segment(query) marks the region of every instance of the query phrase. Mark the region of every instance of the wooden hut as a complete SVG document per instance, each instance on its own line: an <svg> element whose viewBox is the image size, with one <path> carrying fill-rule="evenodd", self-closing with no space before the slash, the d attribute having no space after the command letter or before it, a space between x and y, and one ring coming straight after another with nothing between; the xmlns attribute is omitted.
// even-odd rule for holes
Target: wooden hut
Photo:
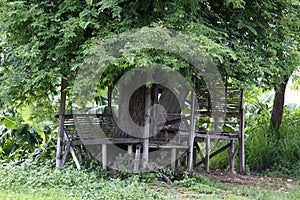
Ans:
<svg viewBox="0 0 300 200"><path fill-rule="evenodd" d="M111 107L112 103L112 87L108 89L108 99L109 112L106 114L84 114L64 115L64 126L63 157L64 164L68 155L70 152L78 169L80 169L80 163L83 149L90 155L101 161L104 169L113 164L110 159L119 155L111 155L115 147L121 148L128 155L132 158L132 165L134 171L147 168L149 163L154 162L148 158L150 153L160 150L168 154L169 164L173 167L178 166L178 154L185 155L185 167L189 170L204 164L207 172L210 170L209 166L210 160L216 155L226 150L229 150L229 161L230 171L234 172L234 161L238 152L239 157L239 171L244 172L244 121L243 98L243 91L235 89L225 81L225 104L222 111L224 116L222 119L213 119L212 96L208 90L204 85L196 85L196 89L187 94L190 109L190 113L184 113L180 110L172 110L173 106L169 108L167 104L161 103L167 112L164 116L165 121L162 125L153 127L150 122L150 115L157 117L162 116L150 114L150 106L158 104L162 94L169 92L166 88L154 84L151 89L147 88L144 96L145 104L145 113L143 137L131 137L123 133L114 118ZM211 153L211 146L217 140L223 140L228 143ZM196 157L201 157L197 161Z"/></svg>

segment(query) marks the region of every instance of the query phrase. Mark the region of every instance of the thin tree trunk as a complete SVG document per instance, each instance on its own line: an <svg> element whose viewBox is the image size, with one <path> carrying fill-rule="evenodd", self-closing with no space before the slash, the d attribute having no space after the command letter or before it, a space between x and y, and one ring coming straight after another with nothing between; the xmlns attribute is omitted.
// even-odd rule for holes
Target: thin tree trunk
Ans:
<svg viewBox="0 0 300 200"><path fill-rule="evenodd" d="M271 126L274 130L278 130L281 124L283 115L284 105L284 99L286 87L289 79L289 77L285 75L284 80L280 85L278 89L276 90L273 104L273 108L271 118Z"/></svg>
<svg viewBox="0 0 300 200"><path fill-rule="evenodd" d="M66 94L67 80L63 77L62 76L61 83L61 88L60 95L61 93L60 104L59 118L58 131L57 145L56 160L56 168L62 168L63 162L62 164L63 147L64 129L64 123L65 115L64 117L65 112L66 102Z"/></svg>

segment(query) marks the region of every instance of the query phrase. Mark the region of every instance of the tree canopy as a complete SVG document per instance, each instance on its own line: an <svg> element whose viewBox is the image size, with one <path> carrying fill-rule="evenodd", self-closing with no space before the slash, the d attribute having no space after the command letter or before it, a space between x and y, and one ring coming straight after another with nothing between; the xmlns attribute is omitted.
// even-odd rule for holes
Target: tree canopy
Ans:
<svg viewBox="0 0 300 200"><path fill-rule="evenodd" d="M98 43L113 35L136 28L140 28L145 26L166 28L181 32L195 39L196 43L214 60L222 74L230 77L238 86L243 87L254 84L267 88L277 88L292 72L299 64L299 27L300 21L299 12L300 6L297 0L269 0L265 1L237 0L189 0L169 1L156 0L146 1L110 0L94 1L90 0L82 1L63 0L57 1L44 1L38 0L32 1L0 0L1 51L0 80L1 89L0 96L10 97L13 102L18 105L35 103L33 108L47 108L48 113L55 113L57 108L53 103L57 98L60 92L66 91L62 84L61 78L67 82L64 86L72 87L77 71L86 57ZM151 63L160 60L173 67L186 71L191 68L177 57L166 52L160 54L154 51L134 52L113 64L111 70L111 77L116 77L118 73L138 64ZM106 84L111 84L109 78ZM71 90L67 90L71 96Z"/></svg>

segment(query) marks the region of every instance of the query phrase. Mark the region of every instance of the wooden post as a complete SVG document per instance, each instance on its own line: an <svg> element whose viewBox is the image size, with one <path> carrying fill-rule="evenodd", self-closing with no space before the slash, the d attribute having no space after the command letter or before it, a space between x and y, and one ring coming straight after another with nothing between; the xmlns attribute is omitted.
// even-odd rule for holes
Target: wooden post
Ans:
<svg viewBox="0 0 300 200"><path fill-rule="evenodd" d="M108 111L107 109L108 114L110 114L111 116L112 112L112 86L108 86Z"/></svg>
<svg viewBox="0 0 300 200"><path fill-rule="evenodd" d="M191 94L191 118L190 129L191 131L189 135L189 139L188 144L189 146L187 160L188 158L187 162L188 166L187 167L190 172L193 168L193 148L194 144L195 130L195 115L194 117L195 109L195 93L192 89Z"/></svg>
<svg viewBox="0 0 300 200"><path fill-rule="evenodd" d="M172 148L171 153L171 167L175 168L176 166L176 154L177 156L176 152L176 148Z"/></svg>
<svg viewBox="0 0 300 200"><path fill-rule="evenodd" d="M146 169L149 161L149 145L150 127L150 115L151 97L151 90L148 88L146 88L146 94L145 99L146 97L145 106L145 123L144 128L143 145L143 157L142 168L145 169Z"/></svg>
<svg viewBox="0 0 300 200"><path fill-rule="evenodd" d="M209 164L210 160L210 136L211 135L207 134L206 141L206 148L205 146L206 150L205 162L206 172L208 173L210 172L210 168Z"/></svg>
<svg viewBox="0 0 300 200"><path fill-rule="evenodd" d="M230 147L229 151L230 165L230 172L233 173L234 173L234 160L235 156L234 147L234 140L230 140Z"/></svg>
<svg viewBox="0 0 300 200"><path fill-rule="evenodd" d="M102 144L102 165L103 169L105 169L106 171L107 167L107 144Z"/></svg>
<svg viewBox="0 0 300 200"><path fill-rule="evenodd" d="M157 84L153 84L153 105L159 104L158 103L158 86ZM157 123L158 122L154 121L154 123L152 123L151 132L152 136L154 136L154 138L157 138ZM155 109L151 110L153 111L152 115L154 118L155 119L150 119L152 120L156 120L155 117L157 117L157 110Z"/></svg>
<svg viewBox="0 0 300 200"><path fill-rule="evenodd" d="M61 87L60 96L61 94L60 101L60 108L59 115L58 134L57 142L56 161L56 168L60 169L61 168L63 167L63 148L64 130L65 113L66 101L66 95L67 81L63 76L61 79Z"/></svg>
<svg viewBox="0 0 300 200"><path fill-rule="evenodd" d="M134 164L134 172L136 172L139 168L140 153L141 149L141 145L139 144L136 145L136 150Z"/></svg>
<svg viewBox="0 0 300 200"><path fill-rule="evenodd" d="M130 144L128 146L128 155L132 156L133 154L133 146L134 145Z"/></svg>
<svg viewBox="0 0 300 200"><path fill-rule="evenodd" d="M240 128L239 145L239 172L242 173L244 172L245 168L245 156L244 141L245 137L244 130L244 97L244 92L242 89L241 93L240 106Z"/></svg>

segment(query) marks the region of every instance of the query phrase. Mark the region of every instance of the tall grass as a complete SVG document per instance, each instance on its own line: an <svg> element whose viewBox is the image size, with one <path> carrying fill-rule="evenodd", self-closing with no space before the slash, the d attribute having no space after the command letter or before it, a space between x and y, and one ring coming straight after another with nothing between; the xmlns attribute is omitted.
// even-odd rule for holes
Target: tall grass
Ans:
<svg viewBox="0 0 300 200"><path fill-rule="evenodd" d="M270 122L270 113L268 109L262 110L255 117L248 121L246 130L247 138L245 143L246 155L246 163L252 171L262 172L266 170L270 172L271 171L280 171L284 174L281 175L290 175L294 174L293 171L300 171L300 162L299 164L300 156L300 109L288 110L290 109L285 108L281 127L280 127L279 131L272 131L269 126ZM300 177L300 174L298 173L297 177Z"/></svg>

